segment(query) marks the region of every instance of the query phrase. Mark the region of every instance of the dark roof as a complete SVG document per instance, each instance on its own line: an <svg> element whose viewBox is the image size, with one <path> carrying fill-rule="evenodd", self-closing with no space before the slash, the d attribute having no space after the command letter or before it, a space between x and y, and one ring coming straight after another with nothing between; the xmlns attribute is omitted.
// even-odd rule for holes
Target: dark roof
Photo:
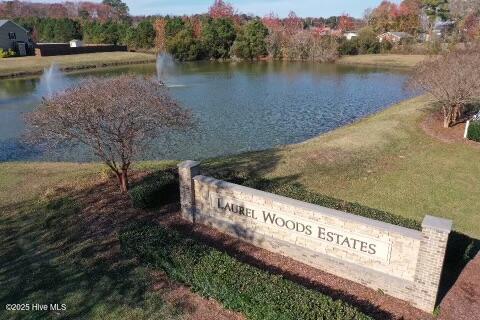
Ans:
<svg viewBox="0 0 480 320"><path fill-rule="evenodd" d="M10 22L16 25L22 29L26 32L28 32L28 30L27 30L21 26L14 22L10 20L6 20L2 19L4 20L0 20L0 28L4 26L7 22Z"/></svg>

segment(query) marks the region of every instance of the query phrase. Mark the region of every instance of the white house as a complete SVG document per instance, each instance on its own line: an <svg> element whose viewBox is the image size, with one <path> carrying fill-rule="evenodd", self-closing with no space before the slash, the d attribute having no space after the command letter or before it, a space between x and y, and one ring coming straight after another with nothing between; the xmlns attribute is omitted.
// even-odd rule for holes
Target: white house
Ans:
<svg viewBox="0 0 480 320"><path fill-rule="evenodd" d="M356 37L358 37L358 32L356 31L346 31L343 35L347 40L351 40Z"/></svg>
<svg viewBox="0 0 480 320"><path fill-rule="evenodd" d="M453 21L437 21L434 26L433 30L433 34L438 37L442 38L444 37L453 30L455 26L455 22Z"/></svg>
<svg viewBox="0 0 480 320"><path fill-rule="evenodd" d="M387 41L393 43L398 43L404 39L412 38L413 36L405 32L386 32L382 34L378 36L377 35L377 39L381 42Z"/></svg>

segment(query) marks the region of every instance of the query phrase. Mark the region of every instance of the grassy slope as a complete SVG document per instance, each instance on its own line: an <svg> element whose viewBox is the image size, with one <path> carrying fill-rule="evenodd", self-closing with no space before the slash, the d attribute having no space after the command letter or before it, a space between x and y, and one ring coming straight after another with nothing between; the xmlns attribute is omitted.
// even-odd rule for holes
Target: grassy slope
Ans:
<svg viewBox="0 0 480 320"><path fill-rule="evenodd" d="M408 68L412 68L427 57L423 55L412 55L390 54L377 54L373 55L367 55L345 56L342 57L336 62L340 64L357 65L361 65L381 67L391 67Z"/></svg>
<svg viewBox="0 0 480 320"><path fill-rule="evenodd" d="M480 150L461 144L448 144L427 136L419 126L431 103L425 96L403 102L384 111L351 125L302 143L275 150L247 154L219 160L212 160L208 165L215 169L236 165L241 166L246 171L252 171L267 177L299 182L308 189L314 192L384 210L421 221L426 213L453 219L456 229L476 238L480 238L479 208L480 189L475 186L480 185L480 167L474 164L480 155Z"/></svg>
<svg viewBox="0 0 480 320"><path fill-rule="evenodd" d="M33 73L43 71L44 68L49 67L53 62L64 68L90 67L105 64L127 63L152 61L156 60L154 56L150 54L131 52L106 52L104 53L96 53L72 55L41 57L31 56L0 59L0 75L6 75L21 72L26 72Z"/></svg>
<svg viewBox="0 0 480 320"><path fill-rule="evenodd" d="M27 203L46 195L50 196L54 193L61 193L61 190L65 190L76 189L81 190L90 187L92 184L104 179L110 175L106 167L98 163L81 164L77 163L66 163L60 162L56 163L38 162L6 162L0 164L0 217L8 208L21 205L23 202ZM168 161L163 161L147 162L135 165L135 169L142 170L154 170L161 169L167 166L174 166L176 162Z"/></svg>
<svg viewBox="0 0 480 320"><path fill-rule="evenodd" d="M122 210L113 222L108 214L108 207L116 205L106 203L103 208L98 199L98 214L90 220L88 216L78 214L83 205L75 198L103 191L90 188L93 181L102 181L105 177L100 165L96 164L37 163L0 164L0 261L0 306L0 319L126 319L158 319L159 315L169 319L182 319L186 308L164 300L161 290L151 291L152 279L150 272L131 259L124 257L120 251L115 229L107 230L122 218L128 222L136 219ZM4 305L12 303L50 303L67 304L66 312L7 312ZM163 168L172 164L159 162L146 168ZM92 226L103 219L107 219L101 231Z"/></svg>
<svg viewBox="0 0 480 320"><path fill-rule="evenodd" d="M55 188L69 188L73 186L79 187L87 184L89 178L100 172L101 168L99 164L50 163L7 163L0 164L0 214L2 209L22 203L30 201L49 192Z"/></svg>
<svg viewBox="0 0 480 320"><path fill-rule="evenodd" d="M421 221L426 213L453 219L457 230L478 238L480 237L479 208L480 189L475 187L480 185L480 167L473 164L480 155L480 150L464 144L449 144L427 136L419 126L431 102L425 97L419 97L399 104L368 118L303 143L282 148L211 160L208 165L215 170L236 166L265 176L300 182L308 189L314 192L384 210ZM87 182L89 176L100 170L99 164L65 164L5 163L0 165L0 207L13 204L35 196L60 182L64 185L78 177ZM152 162L141 165L151 167L156 163Z"/></svg>

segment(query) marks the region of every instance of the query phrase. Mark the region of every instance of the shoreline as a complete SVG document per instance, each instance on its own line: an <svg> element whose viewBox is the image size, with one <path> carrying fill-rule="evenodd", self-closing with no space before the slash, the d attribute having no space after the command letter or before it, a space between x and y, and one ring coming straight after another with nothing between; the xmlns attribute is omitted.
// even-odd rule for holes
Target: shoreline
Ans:
<svg viewBox="0 0 480 320"><path fill-rule="evenodd" d="M35 77L41 75L49 66L56 65L62 72L71 73L77 71L98 69L110 67L139 64L155 63L157 57L152 54L133 52L102 52L100 53L91 53L72 55L65 55L41 57L37 56L16 57L0 59L0 79L8 79L26 77Z"/></svg>
<svg viewBox="0 0 480 320"><path fill-rule="evenodd" d="M115 61L108 61L108 59L100 59L100 61L80 63L80 64L57 61L56 57L59 59L67 59L73 56L57 56L49 57L51 63L38 67L36 66L30 70L12 71L2 72L0 67L0 80L19 78L34 77L42 75L45 68L54 63L58 64L62 72L67 73L72 73L104 68L155 63L156 59L155 54L137 53L144 55L151 55L153 58L145 58L137 60L132 60L132 58L127 58ZM337 60L331 64L365 67L401 69L405 70L412 69L415 65L423 60L427 56L417 55L392 55L374 54L370 55L342 56ZM5 63L12 59L43 59L36 57L5 58ZM262 61L274 61L272 60L259 60ZM22 68L28 68L23 65ZM130 52L128 54L136 54Z"/></svg>
<svg viewBox="0 0 480 320"><path fill-rule="evenodd" d="M358 55L342 56L334 63L341 65L362 66L367 67L390 68L401 69L406 70L413 69L416 65L424 60L429 56L425 55L417 55L395 54L366 54L364 55Z"/></svg>
<svg viewBox="0 0 480 320"><path fill-rule="evenodd" d="M89 70L107 68L112 67L132 65L137 65L154 63L155 59L151 60L128 61L110 62L92 64L88 64L75 66L66 66L60 67L60 71L67 73L82 72L80 71ZM12 79L17 78L30 77L41 76L44 72L43 68L42 70L28 71L23 71L7 73L0 73L0 80Z"/></svg>

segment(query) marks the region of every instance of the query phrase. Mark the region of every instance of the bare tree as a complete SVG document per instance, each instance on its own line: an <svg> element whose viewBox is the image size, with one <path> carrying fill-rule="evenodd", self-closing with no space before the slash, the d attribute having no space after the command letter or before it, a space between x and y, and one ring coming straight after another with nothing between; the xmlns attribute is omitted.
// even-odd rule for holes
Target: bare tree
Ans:
<svg viewBox="0 0 480 320"><path fill-rule="evenodd" d="M315 31L305 30L301 30L290 37L286 37L286 41L284 41L282 49L283 57L284 59L292 61L306 61L329 62L334 62L338 57L338 43L334 37L321 35Z"/></svg>
<svg viewBox="0 0 480 320"><path fill-rule="evenodd" d="M461 50L457 50L435 57L431 57L418 65L415 72L410 79L410 85L415 88L426 91L432 95L442 107L445 128L451 127L459 122L464 112L465 105L474 99L480 97L480 51L477 46Z"/></svg>
<svg viewBox="0 0 480 320"><path fill-rule="evenodd" d="M34 111L26 115L26 120L29 125L26 137L28 141L32 143L54 147L64 143L83 144L87 146L114 172L118 179L121 191L126 192L129 186L128 177L128 171L133 161L141 155L154 139L172 129L185 129L191 125L191 117L188 111L179 106L170 96L166 87L156 80L127 75L114 78L92 78L78 84L61 93L43 99L41 105Z"/></svg>
<svg viewBox="0 0 480 320"><path fill-rule="evenodd" d="M480 13L480 0L449 0L448 2L450 14L454 17L457 18L461 18L466 16L469 14L476 14Z"/></svg>
<svg viewBox="0 0 480 320"><path fill-rule="evenodd" d="M338 57L338 42L334 37L330 36L322 36L314 34L312 36L312 42L310 50L310 60L314 61L323 62L335 62Z"/></svg>

